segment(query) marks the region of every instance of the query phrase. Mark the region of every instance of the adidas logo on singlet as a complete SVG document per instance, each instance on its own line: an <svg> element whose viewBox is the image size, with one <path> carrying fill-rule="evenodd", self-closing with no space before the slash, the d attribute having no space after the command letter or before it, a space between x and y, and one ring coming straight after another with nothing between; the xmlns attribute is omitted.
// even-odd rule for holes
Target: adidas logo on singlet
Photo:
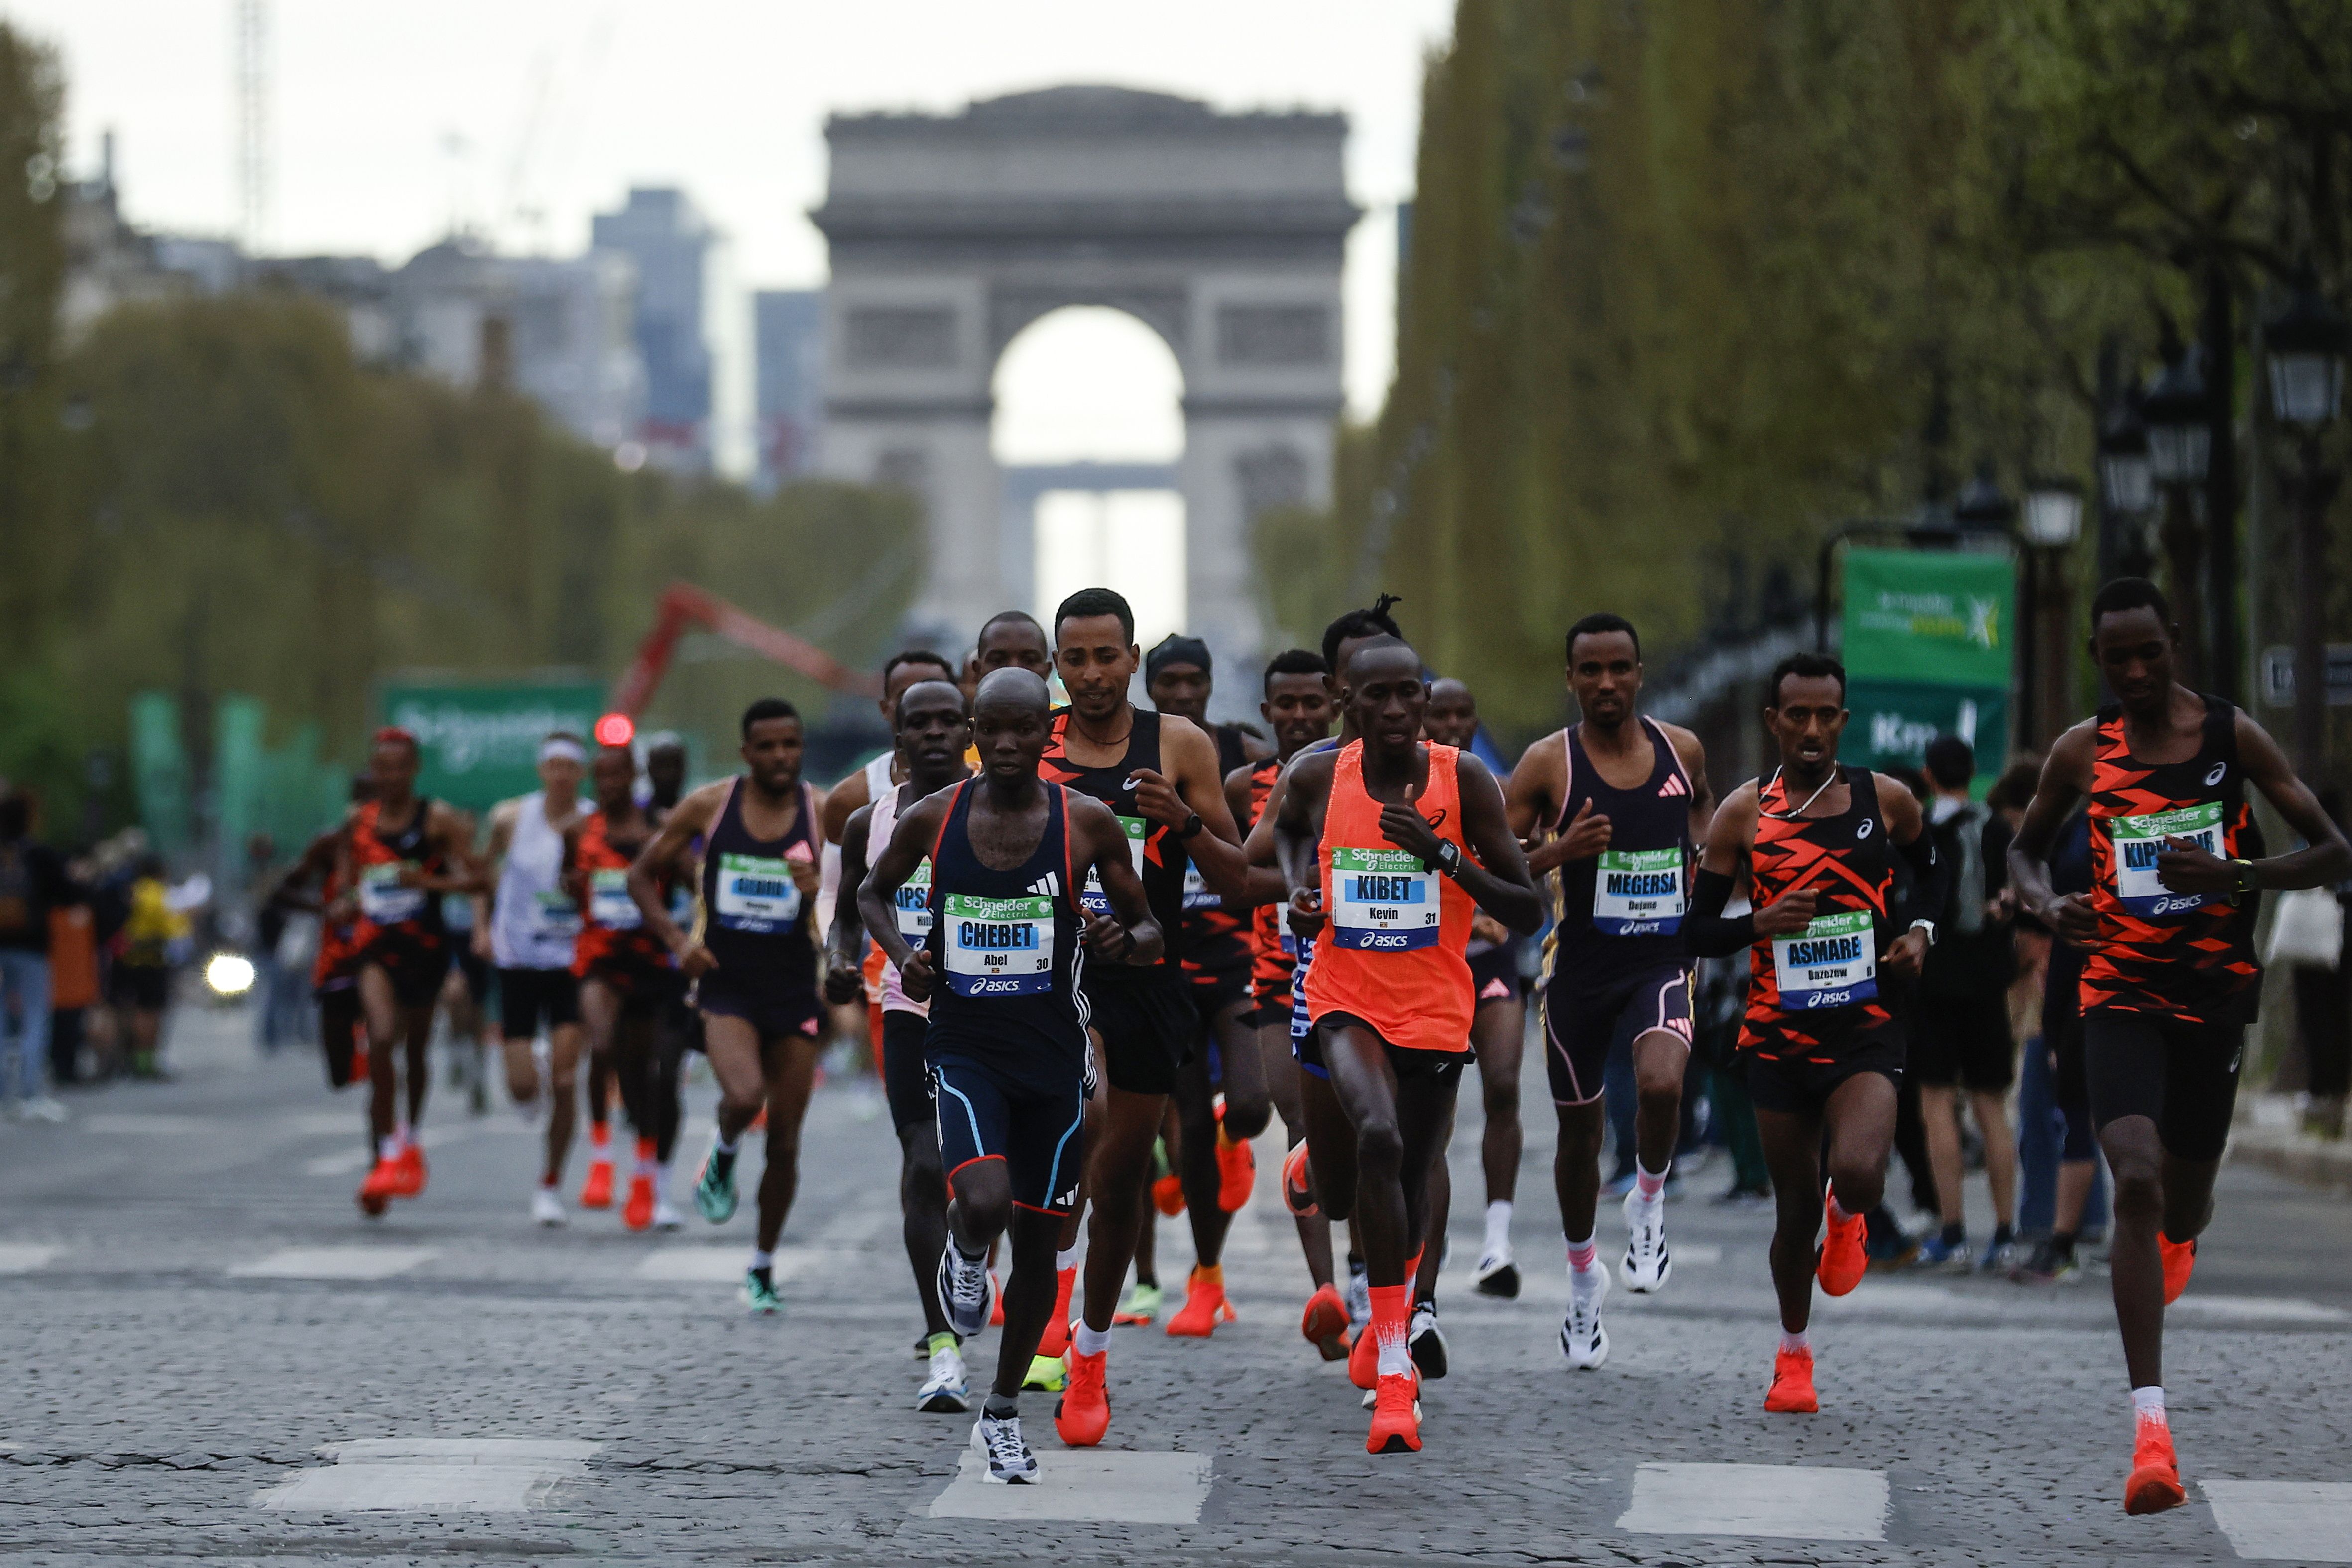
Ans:
<svg viewBox="0 0 2352 1568"><path fill-rule="evenodd" d="M1048 873L1045 876L1032 883L1028 889L1030 893L1047 897L1056 897L1059 894L1058 877L1055 873Z"/></svg>
<svg viewBox="0 0 2352 1568"><path fill-rule="evenodd" d="M1658 792L1657 798L1662 799L1686 797L1690 792L1681 775L1677 773L1669 777L1664 783Z"/></svg>

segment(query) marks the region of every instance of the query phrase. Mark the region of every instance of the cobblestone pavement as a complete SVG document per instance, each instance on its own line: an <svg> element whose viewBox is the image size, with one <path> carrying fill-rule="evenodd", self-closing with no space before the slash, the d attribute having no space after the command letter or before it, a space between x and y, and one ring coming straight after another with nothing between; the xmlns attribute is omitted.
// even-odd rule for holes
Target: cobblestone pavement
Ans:
<svg viewBox="0 0 2352 1568"><path fill-rule="evenodd" d="M192 1012L179 1023L177 1081L81 1094L69 1126L0 1126L0 1547L12 1564L174 1559L415 1563L564 1561L1259 1561L1950 1563L2352 1560L2352 1207L2233 1167L2191 1291L2171 1318L2168 1383L2191 1505L2153 1520L2121 1513L2130 1412L2103 1281L2036 1291L1962 1277L1875 1277L1816 1316L1823 1413L1802 1418L1761 1412L1775 1334L1763 1258L1769 1215L1709 1205L1722 1172L1701 1172L1670 1212L1677 1272L1660 1298L1611 1297L1613 1360L1599 1374L1570 1375L1555 1344L1566 1289L1549 1192L1549 1113L1533 1103L1516 1237L1529 1286L1517 1302L1484 1301L1466 1289L1480 1223L1474 1093L1454 1150L1458 1204L1444 1307L1454 1374L1428 1388L1423 1454L1370 1458L1356 1393L1297 1336L1306 1279L1263 1152L1260 1196L1238 1218L1227 1275L1241 1317L1205 1343L1124 1329L1112 1354L1114 1422L1104 1449L1070 1455L1051 1434L1051 1395L1024 1400L1048 1485L984 1490L962 1473L971 1420L915 1412L917 1312L896 1225L893 1140L875 1102L849 1086L819 1093L781 1270L786 1313L752 1322L734 1298L751 1218L649 1239L599 1213L543 1232L524 1213L534 1142L509 1112L477 1117L436 1086L428 1193L370 1225L351 1202L363 1157L356 1101L330 1096L307 1052L257 1062L236 1015ZM1179 1281L1190 1246L1181 1221L1161 1223L1162 1277ZM701 1153L711 1091L697 1086L682 1168ZM1604 1203L1604 1254L1622 1228Z"/></svg>

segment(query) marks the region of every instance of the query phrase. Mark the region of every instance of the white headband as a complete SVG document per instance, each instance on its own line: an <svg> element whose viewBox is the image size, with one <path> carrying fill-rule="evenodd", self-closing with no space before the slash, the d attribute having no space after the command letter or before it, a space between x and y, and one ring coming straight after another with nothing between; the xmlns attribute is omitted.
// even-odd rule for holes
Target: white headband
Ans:
<svg viewBox="0 0 2352 1568"><path fill-rule="evenodd" d="M578 742L563 737L551 737L542 743L538 755L539 762L560 759L584 765L586 759L584 749Z"/></svg>

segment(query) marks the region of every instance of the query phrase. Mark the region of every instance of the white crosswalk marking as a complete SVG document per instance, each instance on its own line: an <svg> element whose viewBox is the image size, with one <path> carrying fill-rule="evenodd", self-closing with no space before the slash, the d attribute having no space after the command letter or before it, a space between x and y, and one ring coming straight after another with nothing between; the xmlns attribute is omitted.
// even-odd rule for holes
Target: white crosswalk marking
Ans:
<svg viewBox="0 0 2352 1568"><path fill-rule="evenodd" d="M1040 1477L1037 1484L1004 1486L987 1483L985 1458L967 1448L955 1479L927 1509L929 1517L997 1520L1053 1520L1168 1524L1196 1523L1209 1490L1213 1459L1207 1454L1100 1450L1038 1452Z"/></svg>
<svg viewBox="0 0 2352 1568"><path fill-rule="evenodd" d="M1616 1521L1619 1529L1635 1532L1837 1541L1883 1541L1890 1493L1884 1472L1821 1468L1726 1464L1643 1463L1636 1470L1631 1508Z"/></svg>
<svg viewBox="0 0 2352 1568"><path fill-rule="evenodd" d="M2252 1560L2289 1560L2320 1563L2352 1563L2352 1483L2206 1479L2199 1484L2212 1508L2215 1520L2241 1558Z"/></svg>
<svg viewBox="0 0 2352 1568"><path fill-rule="evenodd" d="M314 1248L285 1248L257 1261L230 1266L226 1271L230 1277L342 1280L381 1280L415 1269L436 1255L430 1248L331 1247Z"/></svg>
<svg viewBox="0 0 2352 1568"><path fill-rule="evenodd" d="M593 1442L510 1439L369 1439L331 1446L332 1466L303 1471L292 1480L256 1494L255 1505L271 1511L518 1512L543 1504L557 1484L586 1476L586 1463L602 1447Z"/></svg>
<svg viewBox="0 0 2352 1568"><path fill-rule="evenodd" d="M2221 1321L2268 1320L2284 1322L2352 1322L2352 1312L2297 1298L2235 1295L2205 1295L2185 1294L2173 1303L2168 1312Z"/></svg>
<svg viewBox="0 0 2352 1568"><path fill-rule="evenodd" d="M0 1243L0 1274L33 1272L46 1267L49 1261L64 1249L61 1246L44 1243Z"/></svg>

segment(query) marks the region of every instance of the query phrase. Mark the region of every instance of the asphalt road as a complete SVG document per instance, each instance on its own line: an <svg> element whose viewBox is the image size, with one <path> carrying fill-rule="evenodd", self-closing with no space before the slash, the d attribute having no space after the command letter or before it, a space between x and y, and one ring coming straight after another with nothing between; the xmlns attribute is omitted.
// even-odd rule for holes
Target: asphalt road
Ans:
<svg viewBox="0 0 2352 1568"><path fill-rule="evenodd" d="M534 1140L505 1110L477 1118L436 1087L427 1194L368 1224L351 1202L363 1160L357 1101L329 1094L307 1052L257 1061L235 1015L188 1013L177 1028L177 1080L78 1095L69 1126L0 1126L0 1551L14 1563L181 1560L440 1563L457 1561L1253 1562L1951 1563L2352 1561L2352 1207L2232 1168L2194 1283L2169 1322L2168 1385L2191 1505L2151 1520L2122 1514L2131 1412L2103 1281L2037 1290L1962 1277L1877 1276L1815 1317L1822 1413L1773 1417L1760 1409L1776 1333L1763 1259L1769 1215L1710 1206L1722 1171L1700 1172L1670 1213L1676 1275L1659 1298L1611 1297L1613 1358L1599 1374L1569 1374L1556 1346L1567 1291L1549 1189L1549 1113L1533 1105L1516 1237L1529 1288L1507 1304L1469 1293L1480 1211L1474 1092L1454 1149L1458 1203L1444 1312L1454 1367L1428 1391L1421 1455L1367 1457L1357 1395L1297 1333L1307 1281L1264 1155L1259 1197L1238 1218L1227 1275L1241 1317L1204 1343L1123 1329L1111 1356L1113 1426L1103 1449L1074 1455L1052 1436L1050 1395L1024 1400L1046 1485L982 1489L964 1472L971 1419L916 1412L918 1315L896 1226L894 1143L873 1099L847 1085L820 1092L780 1271L786 1313L753 1322L735 1301L751 1215L663 1237L629 1236L608 1213L541 1231L525 1215ZM1180 1281L1190 1246L1181 1221L1161 1225L1162 1278ZM711 1090L696 1085L683 1167L700 1155ZM1622 1242L1614 1206L1603 1205L1603 1255Z"/></svg>

